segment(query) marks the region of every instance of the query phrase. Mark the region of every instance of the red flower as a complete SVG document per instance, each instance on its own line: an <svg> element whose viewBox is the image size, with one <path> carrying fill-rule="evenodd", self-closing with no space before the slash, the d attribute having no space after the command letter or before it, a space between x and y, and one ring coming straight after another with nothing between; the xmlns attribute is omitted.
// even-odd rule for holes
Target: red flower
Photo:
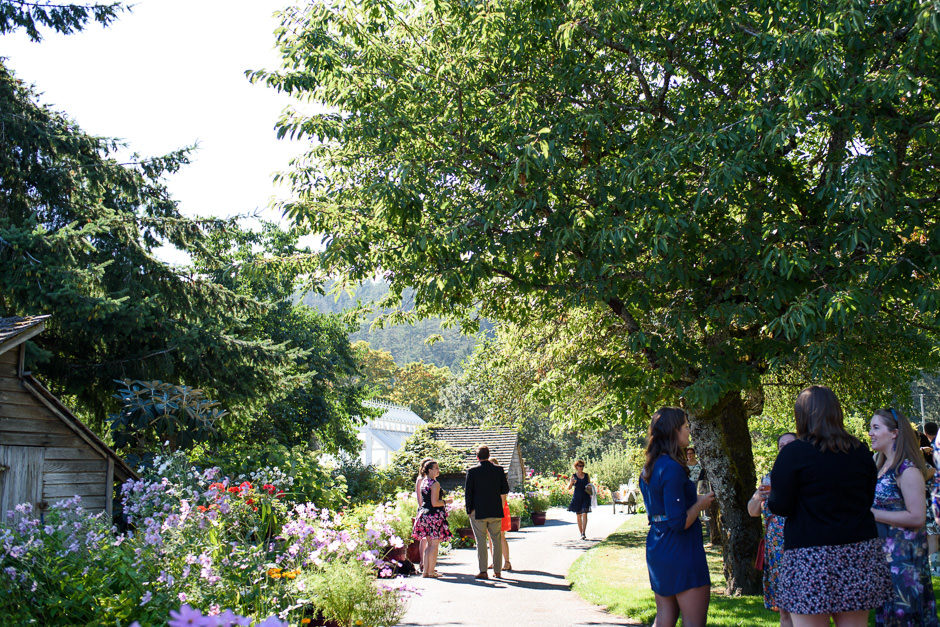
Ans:
<svg viewBox="0 0 940 627"><path fill-rule="evenodd" d="M237 494L241 491L240 487L233 486L228 488L228 492Z"/></svg>
<svg viewBox="0 0 940 627"><path fill-rule="evenodd" d="M246 481L241 484L240 484L239 488L245 490L251 490L252 486L250 482Z"/></svg>
<svg viewBox="0 0 940 627"><path fill-rule="evenodd" d="M197 505L197 510L201 512L205 512L207 511L207 507L200 505L198 507Z"/></svg>

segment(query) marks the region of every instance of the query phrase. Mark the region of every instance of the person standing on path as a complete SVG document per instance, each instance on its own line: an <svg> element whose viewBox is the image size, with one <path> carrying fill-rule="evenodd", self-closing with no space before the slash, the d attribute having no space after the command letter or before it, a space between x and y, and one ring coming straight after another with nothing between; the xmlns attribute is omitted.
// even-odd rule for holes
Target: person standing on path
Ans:
<svg viewBox="0 0 940 627"><path fill-rule="evenodd" d="M590 483L590 478L588 474L584 472L584 466L585 464L583 460L577 460L574 465L575 472L572 476L569 482L569 488L574 487L572 498L568 508L568 510L576 514L579 533L582 540L586 539L587 514L591 511L591 494L588 493L587 487Z"/></svg>
<svg viewBox="0 0 940 627"><path fill-rule="evenodd" d="M424 505L424 498L422 494L422 487L425 477L425 473L424 469L426 464L432 460L432 458L423 458L419 465L419 470L415 484L415 493L417 502L416 515L418 510ZM421 538L419 545L420 558L419 563L419 571L423 573L425 562L425 554L427 547L427 538Z"/></svg>
<svg viewBox="0 0 940 627"><path fill-rule="evenodd" d="M651 586L656 599L656 627L674 627L681 615L685 627L705 627L710 599L710 577L706 561L699 515L714 499L714 493L697 495L695 486L689 479L685 450L690 443L690 427L686 413L682 409L666 407L660 409L652 416L646 451L646 461L641 474L640 485L650 525L646 545L646 556Z"/></svg>
<svg viewBox="0 0 940 627"><path fill-rule="evenodd" d="M508 481L504 470L489 461L490 452L488 446L480 446L477 453L479 464L468 470L465 485L465 507L469 516L477 547L479 567L476 579L488 579L487 569L488 561L487 534L494 538L500 537L503 514L503 508L506 503L509 490ZM493 553L494 577L501 578L501 570L496 570L497 566L502 567L502 542L494 542Z"/></svg>

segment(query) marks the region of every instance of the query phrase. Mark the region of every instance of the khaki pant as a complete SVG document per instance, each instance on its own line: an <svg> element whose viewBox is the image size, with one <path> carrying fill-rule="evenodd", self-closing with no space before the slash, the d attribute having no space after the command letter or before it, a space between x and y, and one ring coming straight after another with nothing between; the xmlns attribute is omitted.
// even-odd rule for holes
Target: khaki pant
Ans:
<svg viewBox="0 0 940 627"><path fill-rule="evenodd" d="M479 567L479 573L486 573L488 569L488 554L487 531L493 540L493 560L494 568L498 573L502 565L502 555L501 528L502 518L492 518L476 519L471 511L470 521L477 547Z"/></svg>

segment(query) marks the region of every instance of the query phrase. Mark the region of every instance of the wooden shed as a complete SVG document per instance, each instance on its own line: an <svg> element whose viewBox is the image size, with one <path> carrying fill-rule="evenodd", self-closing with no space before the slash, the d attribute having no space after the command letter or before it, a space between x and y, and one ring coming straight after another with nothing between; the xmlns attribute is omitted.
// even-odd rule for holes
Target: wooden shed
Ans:
<svg viewBox="0 0 940 627"><path fill-rule="evenodd" d="M519 488L523 485L524 477L524 467L516 431L505 429L487 429L479 427L451 427L447 428L431 428L431 434L434 439L445 442L455 448L466 451L464 462L468 468L477 464L476 451L479 446L484 445L489 446L491 457L497 459L506 472L510 488L514 490Z"/></svg>
<svg viewBox="0 0 940 627"><path fill-rule="evenodd" d="M16 504L30 502L39 513L56 502L77 495L82 497L82 506L87 510L112 512L115 484L137 476L105 443L75 417L59 400L24 369L26 341L43 331L48 316L29 317L0 318L0 514L4 517Z"/></svg>

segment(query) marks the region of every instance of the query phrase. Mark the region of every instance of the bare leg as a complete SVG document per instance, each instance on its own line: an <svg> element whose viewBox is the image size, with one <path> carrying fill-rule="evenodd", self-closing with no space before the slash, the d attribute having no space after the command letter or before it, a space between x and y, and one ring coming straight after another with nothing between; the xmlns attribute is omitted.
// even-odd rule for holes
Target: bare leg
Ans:
<svg viewBox="0 0 940 627"><path fill-rule="evenodd" d="M656 617L652 627L675 627L678 621L679 615L679 606L676 596L663 596L654 593L656 605Z"/></svg>
<svg viewBox="0 0 940 627"><path fill-rule="evenodd" d="M683 622L683 627L705 627L710 599L710 586L706 585L683 591L677 594L676 598L681 614Z"/></svg>
<svg viewBox="0 0 940 627"><path fill-rule="evenodd" d="M419 562L420 570L424 572L425 564L425 554L427 547L427 538L421 538L419 545Z"/></svg>
<svg viewBox="0 0 940 627"><path fill-rule="evenodd" d="M576 514L576 518L579 532L579 535L583 535L583 525L582 518L581 514Z"/></svg>
<svg viewBox="0 0 940 627"><path fill-rule="evenodd" d="M785 610L779 609L780 619L780 623L781 627L793 627L793 623L789 612Z"/></svg>
<svg viewBox="0 0 940 627"><path fill-rule="evenodd" d="M868 623L868 619L870 612L869 610L858 610L860 611L835 613L834 618L833 616L836 627L867 627Z"/></svg>
<svg viewBox="0 0 940 627"><path fill-rule="evenodd" d="M434 539L428 538L427 547L425 555L425 570L422 577L433 577L436 565L440 539Z"/></svg>
<svg viewBox="0 0 940 627"><path fill-rule="evenodd" d="M801 614L791 613L790 616L794 627L829 627L830 623L830 616L826 614Z"/></svg>
<svg viewBox="0 0 940 627"><path fill-rule="evenodd" d="M588 518L588 516L586 513L581 515L583 518L583 522L581 526L582 530L582 534L586 534L586 530Z"/></svg>

